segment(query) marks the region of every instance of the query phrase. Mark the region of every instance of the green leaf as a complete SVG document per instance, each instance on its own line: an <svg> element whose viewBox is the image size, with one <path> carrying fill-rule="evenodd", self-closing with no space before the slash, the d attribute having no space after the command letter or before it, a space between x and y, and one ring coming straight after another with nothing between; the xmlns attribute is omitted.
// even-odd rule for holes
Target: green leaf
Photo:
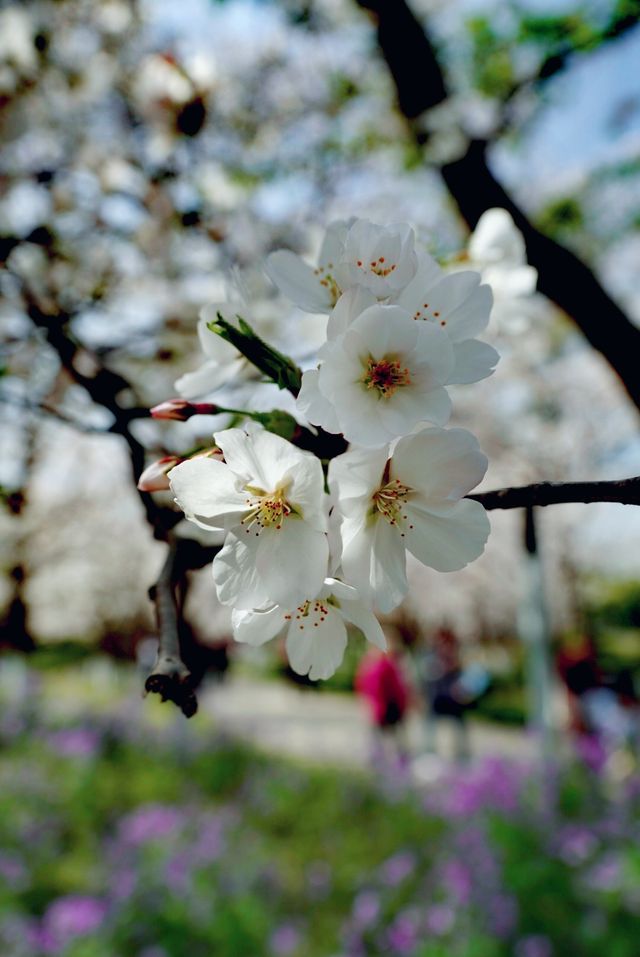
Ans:
<svg viewBox="0 0 640 957"><path fill-rule="evenodd" d="M216 321L208 323L208 329L229 342L262 373L278 385L279 389L286 389L296 396L300 392L302 372L292 359L284 355L269 345L257 335L246 321L237 315L238 327L231 324L218 312Z"/></svg>

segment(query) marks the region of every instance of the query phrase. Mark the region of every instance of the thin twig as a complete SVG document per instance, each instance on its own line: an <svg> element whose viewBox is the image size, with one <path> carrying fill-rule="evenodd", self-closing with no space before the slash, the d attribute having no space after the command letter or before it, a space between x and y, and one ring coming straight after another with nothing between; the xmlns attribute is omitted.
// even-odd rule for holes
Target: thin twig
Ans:
<svg viewBox="0 0 640 957"><path fill-rule="evenodd" d="M544 482L518 487L509 487L482 493L469 494L467 498L480 502L487 510L500 509L509 509L536 506L546 506L555 504L611 502L634 505L640 505L640 476L617 481L573 482L564 483Z"/></svg>

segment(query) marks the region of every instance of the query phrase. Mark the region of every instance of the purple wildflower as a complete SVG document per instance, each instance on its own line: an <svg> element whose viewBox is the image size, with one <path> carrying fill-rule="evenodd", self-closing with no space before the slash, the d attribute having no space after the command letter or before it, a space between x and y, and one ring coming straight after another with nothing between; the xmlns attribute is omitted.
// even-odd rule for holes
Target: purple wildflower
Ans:
<svg viewBox="0 0 640 957"><path fill-rule="evenodd" d="M271 952L277 957L286 957L291 954L299 947L301 940L301 936L299 930L292 924L288 923L284 923L277 927L271 936L270 942Z"/></svg>
<svg viewBox="0 0 640 957"><path fill-rule="evenodd" d="M515 944L514 957L552 957L553 951L549 938L544 935L538 934L524 936Z"/></svg>
<svg viewBox="0 0 640 957"><path fill-rule="evenodd" d="M156 804L148 804L137 809L123 819L120 824L120 837L124 843L134 846L161 839L176 831L183 821L183 816L177 807Z"/></svg>
<svg viewBox="0 0 640 957"><path fill-rule="evenodd" d="M71 895L55 899L49 906L42 920L40 942L41 948L50 953L57 953L65 949L73 939L93 932L101 925L106 915L107 905L103 900L95 897L79 895Z"/></svg>

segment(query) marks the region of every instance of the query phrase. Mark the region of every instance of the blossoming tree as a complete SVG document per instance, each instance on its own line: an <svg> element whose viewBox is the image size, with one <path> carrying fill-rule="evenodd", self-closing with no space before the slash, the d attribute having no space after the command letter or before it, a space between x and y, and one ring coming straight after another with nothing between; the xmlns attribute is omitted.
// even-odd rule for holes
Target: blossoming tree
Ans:
<svg viewBox="0 0 640 957"><path fill-rule="evenodd" d="M30 549L52 570L73 555L105 554L118 536L127 543L101 567L100 587L143 595L163 547L169 556L154 590L162 648L151 684L193 710L191 682L180 660L179 629L187 570L214 563L213 593L231 610L236 638L255 644L282 631L295 669L321 678L339 665L348 625L382 643L374 611L392 608L407 593L413 560L442 572L458 569L479 555L488 531L485 510L573 501L637 501L637 482L539 484L538 479L588 478L606 443L629 439L631 414L595 431L585 407L605 417L618 398L612 390L581 390L579 363L549 374L549 310L533 294L536 285L566 312L608 361L637 405L637 332L586 265L537 229L488 168L486 148L510 130L548 76L564 67L571 49L590 48L627 32L637 18L621 3L606 22L584 27L570 44L521 62L510 48L513 70L499 84L491 65L505 60L501 37L473 26L475 67L475 92L454 90L455 70L442 70L447 45L437 51L426 30L437 14L416 18L402 0L358 3L372 13L394 88L372 53L373 30L354 3L260 5L261 25L240 57L230 1L207 9L217 28L193 28L187 42L152 23L154 5L114 0L88 5L69 0L6 6L0 12L0 105L6 144L0 164L0 277L7 342L0 393L10 435L20 433L2 459L27 476L56 426L120 445L140 492L127 513L119 487L97 498L95 474L109 480L100 455L84 500L73 487L88 470L86 456L51 453L70 492L64 508L46 506L48 525L37 515L11 536L13 604L7 627L24 632ZM486 463L469 431L447 428L452 407L492 459L518 459L493 483L535 482L523 488L474 493ZM486 400L500 344L502 374L533 397L509 412L503 391ZM297 256L308 226L355 212L362 218L330 224L314 263ZM4 480L6 500L16 525L29 515L27 478ZM156 551L140 559L126 525L136 509L149 521L144 533ZM459 229L435 182L440 176L474 233L462 254ZM77 577L75 589L53 584L66 605L87 593L86 621L96 620L92 594ZM147 420L147 407L165 396L171 379L179 397L157 407L168 431ZM68 546L60 529L72 528L79 510L86 533L81 545ZM398 203L413 225L372 225ZM165 491L168 481L191 526L189 535ZM369 168L374 186L358 199L352 185L365 179ZM298 309L287 314L272 294L275 288ZM571 409L561 428L550 424L561 405ZM192 333L197 330L202 359L191 362ZM263 259L272 293L255 276ZM400 202L396 188L403 179L414 183ZM102 520L98 533L89 520L91 504ZM274 215L274 193L286 213ZM401 116L391 109L395 89Z"/></svg>
<svg viewBox="0 0 640 957"><path fill-rule="evenodd" d="M210 308L200 319L199 334L207 359L199 385L203 393L211 393L221 378L209 339L223 338L260 373L297 399L292 413L274 411L266 415L234 409L241 426L214 433L214 445L177 462L170 456L150 465L138 483L143 491L170 486L181 509L193 524L223 536L211 569L219 602L232 606L233 634L238 641L260 646L283 632L292 669L313 679L330 677L342 662L349 625L358 628L370 642L384 649L385 639L374 612L391 612L407 595L406 552L440 573L459 570L482 554L490 530L485 506L545 503L545 492L533 488L466 497L484 476L488 462L470 431L445 428L451 412L448 384L472 384L492 374L499 357L492 346L474 337L487 327L493 296L479 273L468 270L445 271L424 251L416 252L414 232L406 225L381 226L357 219L330 224L315 268L287 250L271 254L266 268L272 280L304 310L327 314L325 342L306 371L258 337L243 317L221 304L212 320ZM147 688L178 700L188 714L195 706L173 631L170 644L163 643ZM151 410L154 418L183 419L221 409L208 402L194 403L184 398L165 401ZM482 225L472 245L478 258L501 236L514 234L510 219L495 211ZM529 266L513 262L511 287L519 294L529 283ZM638 479L612 493L638 500ZM186 375L175 388L194 398L193 380ZM546 502L577 491L548 488Z"/></svg>

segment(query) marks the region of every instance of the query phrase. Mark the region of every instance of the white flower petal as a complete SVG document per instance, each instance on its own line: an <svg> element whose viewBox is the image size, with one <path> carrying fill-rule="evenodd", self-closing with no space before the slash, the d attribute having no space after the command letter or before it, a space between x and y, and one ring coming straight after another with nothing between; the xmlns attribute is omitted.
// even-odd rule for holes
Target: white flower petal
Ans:
<svg viewBox="0 0 640 957"><path fill-rule="evenodd" d="M218 600L223 604L231 604L240 610L257 608L272 600L256 567L257 540L253 536L241 537L231 531L227 536L224 546L214 559L212 569Z"/></svg>
<svg viewBox="0 0 640 957"><path fill-rule="evenodd" d="M235 477L225 464L212 458L195 458L180 463L168 473L168 478L177 502L188 517L208 527L229 528L238 523L246 511L245 496L238 488Z"/></svg>
<svg viewBox="0 0 640 957"><path fill-rule="evenodd" d="M328 575L332 576L337 574L341 564L342 554L342 541L340 533L340 527L342 520L342 516L338 508L334 503L336 499L332 496L328 496L333 507L329 519L327 538L328 536L329 554Z"/></svg>
<svg viewBox="0 0 640 957"><path fill-rule="evenodd" d="M369 599L372 594L371 577L371 558L373 547L375 528L375 522L367 520L366 511L362 509L359 515L347 518L342 522L341 531L343 540L342 561L342 566L345 576L357 589L359 594L365 599Z"/></svg>
<svg viewBox="0 0 640 957"><path fill-rule="evenodd" d="M360 338L352 335L350 330L347 334L327 343L324 353L324 360L318 370L318 385L320 393L337 408L341 404L338 400L340 394L344 400L349 393L357 383L360 392L359 381L365 371L357 352L362 347ZM350 344L355 344L354 350L349 348Z"/></svg>
<svg viewBox="0 0 640 957"><path fill-rule="evenodd" d="M332 595L339 599L344 599L348 601L354 601L358 599L358 594L357 589L335 578L327 577L325 580L321 595L325 597Z"/></svg>
<svg viewBox="0 0 640 957"><path fill-rule="evenodd" d="M489 286L480 285L481 280L480 273L466 270L445 274L424 294L422 301L413 301L410 305L414 306L411 316L417 320L428 321L429 325L441 328L454 341L472 337L483 330L488 323L493 299ZM406 307L409 303L404 299L401 304Z"/></svg>
<svg viewBox="0 0 640 957"><path fill-rule="evenodd" d="M441 328L422 322L415 321L411 323L416 330L416 341L415 352L417 363L421 369L427 367L430 371L430 378L429 387L435 383L443 385L447 383L454 367L454 357L452 344L448 336ZM417 370L414 374L414 378L418 378Z"/></svg>
<svg viewBox="0 0 640 957"><path fill-rule="evenodd" d="M367 520L364 516L361 522L346 520L343 524L343 556L342 563L346 578L355 585L364 600L371 600L384 612L390 611L400 603L408 591L408 584L406 576L406 559L404 545L399 531L382 518Z"/></svg>
<svg viewBox="0 0 640 957"><path fill-rule="evenodd" d="M494 371L500 357L497 351L491 346L477 339L466 339L460 342L455 342L453 346L454 352L454 369L448 380L448 384L467 384L479 381L491 375Z"/></svg>
<svg viewBox="0 0 640 957"><path fill-rule="evenodd" d="M345 290L357 285L365 286L379 299L384 299L399 292L413 277L417 269L417 259L414 249L415 236L412 229L406 224L377 225L365 220L356 220L350 228L345 241L343 258L335 273L341 288Z"/></svg>
<svg viewBox="0 0 640 957"><path fill-rule="evenodd" d="M523 237L515 225L511 216L504 208L492 208L482 214L469 240L468 248L469 256L481 266L488 266L494 264L508 265L517 267L526 263L526 250Z"/></svg>
<svg viewBox="0 0 640 957"><path fill-rule="evenodd" d="M381 517L375 523L370 579L375 605L384 613L388 613L400 604L408 592L408 583L406 575L406 558L404 542L397 527L392 526Z"/></svg>
<svg viewBox="0 0 640 957"><path fill-rule="evenodd" d="M376 297L367 289L359 285L343 293L330 315L327 326L327 339L333 339L345 332L354 320L360 316L366 309L376 304Z"/></svg>
<svg viewBox="0 0 640 957"><path fill-rule="evenodd" d="M271 434L259 432L250 434L241 429L233 428L214 433L214 439L218 447L222 449L227 467L241 479L243 485L249 484L265 491L274 491L274 484L267 475L267 461L256 452L254 437L258 434Z"/></svg>
<svg viewBox="0 0 640 957"><path fill-rule="evenodd" d="M465 495L481 481L487 469L487 458L480 450L476 439L470 432L460 429L426 429L418 433L401 438L395 447L391 463L391 478L397 478L405 485L418 491L426 500L438 503L448 500L454 501Z"/></svg>
<svg viewBox="0 0 640 957"><path fill-rule="evenodd" d="M303 675L309 674L310 679L326 679L333 675L342 662L347 642L347 631L341 616L328 605L325 620L321 621L314 616L292 621L286 640L286 649L292 669L297 673Z"/></svg>
<svg viewBox="0 0 640 957"><path fill-rule="evenodd" d="M412 317L418 312L424 312L427 292L445 275L442 269L434 259L424 252L419 252L418 257L418 267L415 275L405 288L393 299L393 303L406 309Z"/></svg>
<svg viewBox="0 0 640 957"><path fill-rule="evenodd" d="M388 447L373 450L353 449L333 459L329 465L328 480L331 491L337 497L341 511L348 515L355 508L360 512L364 502L367 509L369 500L380 484L388 455Z"/></svg>
<svg viewBox="0 0 640 957"><path fill-rule="evenodd" d="M295 518L287 518L280 529L268 528L261 531L257 539L250 535L246 537L258 543L254 558L256 571L264 585L269 600L289 608L310 596L317 596L321 589L327 572L329 553L327 535L311 527L307 523Z"/></svg>
<svg viewBox="0 0 640 957"><path fill-rule="evenodd" d="M379 400L376 412L377 418L370 423L373 430L373 444L378 445L381 429L385 428L387 441L409 432L421 422L431 422L437 425L445 425L451 415L451 401L445 389L440 386L425 392L408 388L400 391L388 401ZM368 444L361 437L361 444Z"/></svg>
<svg viewBox="0 0 640 957"><path fill-rule="evenodd" d="M323 480L321 464L313 455L297 448L282 437L263 429L248 434L241 429L229 429L214 434L215 443L222 449L226 461L230 468L245 480L246 484L261 488L266 492L274 491L284 482L290 479L290 501L312 514L320 511L318 500L322 498Z"/></svg>
<svg viewBox="0 0 640 957"><path fill-rule="evenodd" d="M387 427L381 415L380 408L382 400L370 392L358 391L348 397L349 407L338 406L338 414L342 433L347 441L356 445L373 449L388 444L398 433ZM401 427L400 432L405 430Z"/></svg>
<svg viewBox="0 0 640 957"><path fill-rule="evenodd" d="M293 451L288 455L283 454L279 459L284 471L284 477L290 482L287 493L287 499L295 508L298 515L303 519L305 524L321 532L326 532L328 521L328 501L324 489L324 475L320 460L310 453L299 450L287 443Z"/></svg>
<svg viewBox="0 0 640 957"><path fill-rule="evenodd" d="M340 220L336 220L329 224L321 248L319 256L319 264L325 268L331 263L335 264L339 262L342 257L344 250L344 243L352 221Z"/></svg>
<svg viewBox="0 0 640 957"><path fill-rule="evenodd" d="M357 339L365 345L371 355L376 359L380 359L390 352L404 356L414 350L418 337L419 325L413 321L407 312L399 307L376 304L365 310L351 323L347 336L351 339Z"/></svg>
<svg viewBox="0 0 640 957"><path fill-rule="evenodd" d="M485 510L480 503L463 498L444 513L438 514L413 499L406 503L405 543L408 550L422 563L439 571L444 572L459 570L482 554L490 531L490 524Z"/></svg>
<svg viewBox="0 0 640 957"><path fill-rule="evenodd" d="M312 424L322 427L325 431L336 434L341 431L334 407L319 390L319 369L314 369L303 372L301 388L297 398L296 407Z"/></svg>
<svg viewBox="0 0 640 957"><path fill-rule="evenodd" d="M320 276L316 275L313 269L298 256L289 250L278 250L268 256L265 267L266 273L278 288L282 294L305 311L315 313L329 313L333 305L333 296L327 287L321 285Z"/></svg>
<svg viewBox="0 0 640 957"><path fill-rule="evenodd" d="M318 377L319 392L333 405L341 431L349 442L366 447L378 447L407 432L425 420L441 425L446 424L451 410L449 398L442 388L453 368L453 350L450 340L442 330L411 320L402 308L378 304L366 310L355 320L343 335L327 343ZM376 387L368 388L365 379L371 367L383 362L396 368L406 379L386 394Z"/></svg>
<svg viewBox="0 0 640 957"><path fill-rule="evenodd" d="M486 267L483 271L483 280L491 286L496 300L506 300L505 306L511 301L529 297L533 295L537 287L538 274L536 269L528 265L518 266L503 266L498 265Z"/></svg>
<svg viewBox="0 0 640 957"><path fill-rule="evenodd" d="M234 639L239 642L246 643L255 647L260 646L277 636L287 623L285 616L286 612L277 604L263 609L241 610L235 608L232 612L232 623Z"/></svg>
<svg viewBox="0 0 640 957"><path fill-rule="evenodd" d="M194 371L186 373L175 381L174 385L178 395L187 400L196 399L216 390L234 378L241 370L244 362L235 358L225 364L221 364L217 361L209 360Z"/></svg>
<svg viewBox="0 0 640 957"><path fill-rule="evenodd" d="M472 290L469 296L454 310L449 313L446 319L446 332L454 342L474 337L485 329L488 324L493 303L493 294L490 286L483 284ZM453 276L467 275L464 273L458 273Z"/></svg>
<svg viewBox="0 0 640 957"><path fill-rule="evenodd" d="M340 610L344 619L353 624L361 631L366 639L385 652L387 645L385 636L378 620L370 607L360 600L346 600L341 602Z"/></svg>

